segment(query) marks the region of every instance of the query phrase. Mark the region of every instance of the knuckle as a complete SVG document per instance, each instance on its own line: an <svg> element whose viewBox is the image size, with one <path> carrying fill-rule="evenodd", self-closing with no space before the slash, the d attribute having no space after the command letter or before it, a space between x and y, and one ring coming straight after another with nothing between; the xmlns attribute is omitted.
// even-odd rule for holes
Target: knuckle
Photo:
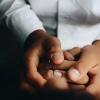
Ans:
<svg viewBox="0 0 100 100"><path fill-rule="evenodd" d="M88 45L84 46L82 50L87 51L91 48L91 45Z"/></svg>
<svg viewBox="0 0 100 100"><path fill-rule="evenodd" d="M51 47L50 52L51 53L56 53L60 52L61 54L60 50L61 52L60 48L55 47Z"/></svg>
<svg viewBox="0 0 100 100"><path fill-rule="evenodd" d="M79 51L82 49L78 47L74 47L73 49L72 47L72 50Z"/></svg>
<svg viewBox="0 0 100 100"><path fill-rule="evenodd" d="M60 40L58 38L54 37L53 40L54 41L58 42L60 45Z"/></svg>
<svg viewBox="0 0 100 100"><path fill-rule="evenodd" d="M60 40L55 37L52 37L49 42L48 44L50 44L50 46L48 46L48 50L50 50L50 52L61 51L61 47Z"/></svg>
<svg viewBox="0 0 100 100"><path fill-rule="evenodd" d="M60 44L60 40L57 38L53 36L50 36L49 40L48 38L49 42L55 43L59 44L58 43Z"/></svg>
<svg viewBox="0 0 100 100"><path fill-rule="evenodd" d="M67 51L64 52L64 53L67 57L67 55L71 55L71 53Z"/></svg>

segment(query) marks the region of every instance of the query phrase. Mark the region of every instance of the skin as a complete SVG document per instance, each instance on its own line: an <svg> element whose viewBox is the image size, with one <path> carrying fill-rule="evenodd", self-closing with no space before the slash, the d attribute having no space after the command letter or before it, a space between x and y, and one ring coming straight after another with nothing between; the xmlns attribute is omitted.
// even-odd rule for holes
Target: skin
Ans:
<svg viewBox="0 0 100 100"><path fill-rule="evenodd" d="M34 32L28 37L27 41L26 39L25 48L24 57L24 61L26 68L26 73L25 71L26 79L30 84L34 84L38 87L43 87L45 85L46 81L43 77L38 71L39 61L45 56L47 56L48 53L48 58L45 59L50 59L51 62L55 64L59 64L63 62L64 58L62 50L60 45L60 41L57 38L49 36L47 33L42 30L38 30ZM45 50L46 52L46 53L45 55Z"/></svg>
<svg viewBox="0 0 100 100"><path fill-rule="evenodd" d="M86 84L88 81L88 77L86 76L76 82L75 84L77 84L80 86L70 84L69 86L69 82L72 83L72 81L68 80L66 77L67 74L66 71L67 70L77 62L75 61L71 61L75 59L74 58L73 56L77 54L78 54L79 50L80 52L79 48L75 48L71 50L67 52L68 51L62 52L64 53L64 57L65 59L62 64L56 65L54 65L56 70L56 68L60 70L61 70L66 67L65 72L64 70L64 75L62 77L56 76L52 73L54 73L53 70L55 70L51 68L53 68L51 64L49 68L49 64L42 62L43 63L39 64L38 69L37 69L41 76L43 76L43 77L46 81L45 85L42 87L46 87L44 88L49 89L63 91L67 90L67 91L75 88L76 90L76 88L80 89L78 88L82 89L84 87L83 84ZM32 85L25 81L23 81L22 80L21 87L25 92L25 90L28 91L32 90Z"/></svg>
<svg viewBox="0 0 100 100"><path fill-rule="evenodd" d="M47 59L50 59L50 62L54 65L58 65L58 63L61 67L61 64L64 66L62 63L64 60L64 58L71 60L75 59L72 57L71 53L66 52L66 58L64 55L60 45L60 41L56 38L54 37L48 36L48 33L47 33L42 30L38 30L34 32L28 37L28 38L25 44L24 58L25 68L25 73L24 71L25 78L23 75L22 73L21 82L21 89L30 91L33 85L35 85L35 87L42 88L48 83L46 79L40 74L42 73L39 73L38 68L40 64L40 60L44 58L43 57ZM45 52L46 50L46 54ZM70 62L69 64L71 64ZM24 78L23 80L23 76ZM49 58L46 58L47 57Z"/></svg>
<svg viewBox="0 0 100 100"><path fill-rule="evenodd" d="M76 64L68 70L67 74L70 80L72 80L74 82L78 81L80 79L86 75L90 76L89 77L89 81L87 85L85 85L85 87L84 92L88 93L95 97L96 99L94 100L99 100L100 98L100 41L95 41L92 45L88 45L82 48L80 53L77 54L81 54L80 55L79 59L78 59ZM75 76L78 73L74 74L71 73L71 72L73 69L73 68L79 72L80 73L79 77L74 77L73 78L73 74Z"/></svg>
<svg viewBox="0 0 100 100"><path fill-rule="evenodd" d="M47 65L42 63L43 64L39 64L38 71L43 77L45 80L46 78L46 83L43 88L46 89L56 91L56 90L63 91L69 91L70 89L74 89L75 88L76 89L77 88L83 89L84 86L82 86L88 82L88 77L86 76L83 78L79 80L75 83L76 85L76 86L68 83L74 83L71 81L67 78L66 79L67 72L66 71L58 70L61 71L62 75L61 77L56 75L54 75L54 71L57 69L54 70ZM64 68L63 64L64 65L69 65L68 68L72 67L70 66L72 65L76 62L72 61L69 62L69 64L67 60L63 60L65 61L60 65L57 66L60 67ZM22 86L24 86L23 90L24 88L24 91L26 87L29 92L32 88L32 86L31 84L28 88L28 84L25 84L25 82L22 82ZM78 87L77 86L78 83Z"/></svg>
<svg viewBox="0 0 100 100"><path fill-rule="evenodd" d="M46 59L50 59L50 62L55 65L62 64L64 60L64 58L66 58L63 54L63 52L61 48L60 43L58 39L54 37L48 36L47 33L41 30L38 30L31 34L27 40L29 42L26 42L25 46L24 59L26 67L26 71L25 74L26 76L25 81L27 85L32 86L34 84L38 87L44 87L48 82L38 71L38 67L40 62L39 61L42 57L47 56L48 58ZM79 53L81 53L79 58L75 64L75 65L70 68L69 69L67 72L68 74L65 76L67 77L73 82L75 83L80 80L88 74L90 78L88 85L86 85L84 90L89 93L93 95L94 96L99 97L100 91L99 87L100 83L99 84L100 72L99 66L100 60L100 54L99 56L100 50L100 41L97 41L93 43L93 45L86 46L80 50L81 52ZM73 68L79 72L78 75L77 74L75 75L74 73L74 76L77 76L73 78L73 75L71 72L73 69ZM66 69L66 66L62 68L61 65L58 69L61 68L64 70ZM73 59L72 57L68 57L71 59ZM46 55L45 53L44 51L46 51ZM54 79L57 81L55 78ZM54 81L53 83L55 83ZM61 82L60 84L62 84ZM57 83L56 85L58 85ZM35 41L32 41L33 40ZM49 82L50 84L50 81Z"/></svg>
<svg viewBox="0 0 100 100"><path fill-rule="evenodd" d="M72 54L74 55L72 56L79 56L77 60L76 58L76 62L74 66L73 67L74 68L78 71L79 71L80 75L79 78L76 79L78 80L74 80L70 73L70 70L72 70L72 66L69 69L67 73L67 76L72 82L77 83L80 79L83 80L82 76L83 77L85 77L87 74L89 78L89 81L87 85L83 85L85 86L84 89L84 93L88 93L89 94L95 98L95 100L99 100L100 98L100 88L99 90L100 84L100 64L99 66L100 62L100 54L99 56L100 50L100 41L96 41L91 45L86 46L81 49L77 48L78 47L74 48L71 48L73 49L68 51ZM59 69L63 69L64 70L68 68L66 67L58 66ZM66 57L68 56L64 57L67 59ZM75 74L74 75L75 77Z"/></svg>
<svg viewBox="0 0 100 100"><path fill-rule="evenodd" d="M58 71L62 73L62 76L56 75L54 74L56 70L55 69L52 70L52 68L48 68L48 66L41 64L43 65L39 65L41 66L40 72L43 77L47 80L46 87L46 89L51 89L55 91L55 90L64 91L69 91L72 87L75 88L77 88L77 87L74 87L72 86L74 85L70 84L74 82L70 81L67 77L66 79L67 72L63 70L57 70ZM88 76L86 76L84 77L76 82L75 81L74 86L75 86L76 83L76 85L77 86L77 83L79 85L78 88L80 88L81 88L81 85L83 89L83 86L82 85L86 84L88 81ZM60 65L57 66L59 67L63 67L61 68L65 67L62 65L69 65L68 68L70 68L73 64L74 66L74 63L76 62L72 61L68 63L67 59L66 61L65 59L64 62ZM46 66L45 67L45 68L42 67Z"/></svg>

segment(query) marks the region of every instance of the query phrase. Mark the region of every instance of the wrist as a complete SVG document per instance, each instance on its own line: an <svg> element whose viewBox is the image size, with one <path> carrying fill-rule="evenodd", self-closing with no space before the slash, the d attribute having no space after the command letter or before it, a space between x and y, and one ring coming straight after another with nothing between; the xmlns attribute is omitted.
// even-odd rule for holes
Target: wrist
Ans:
<svg viewBox="0 0 100 100"><path fill-rule="evenodd" d="M46 31L40 29L38 30L37 30L31 33L26 40L24 45L24 49L25 51L29 48L34 44L37 42L41 41L47 37L48 35Z"/></svg>

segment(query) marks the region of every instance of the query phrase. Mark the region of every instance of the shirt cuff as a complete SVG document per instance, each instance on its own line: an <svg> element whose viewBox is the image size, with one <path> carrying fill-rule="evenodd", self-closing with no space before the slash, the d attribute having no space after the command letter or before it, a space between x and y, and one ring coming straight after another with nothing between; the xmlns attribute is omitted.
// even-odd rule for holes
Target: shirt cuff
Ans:
<svg viewBox="0 0 100 100"><path fill-rule="evenodd" d="M97 40L100 40L100 34L98 34L92 43Z"/></svg>
<svg viewBox="0 0 100 100"><path fill-rule="evenodd" d="M26 39L29 35L31 33L36 30L40 29L45 30L42 24L42 23L36 15L30 8L28 5L27 6L23 6L23 7L17 10L12 13L7 15L6 18L6 24L7 26L13 33L17 38L19 43L22 45L23 45Z"/></svg>

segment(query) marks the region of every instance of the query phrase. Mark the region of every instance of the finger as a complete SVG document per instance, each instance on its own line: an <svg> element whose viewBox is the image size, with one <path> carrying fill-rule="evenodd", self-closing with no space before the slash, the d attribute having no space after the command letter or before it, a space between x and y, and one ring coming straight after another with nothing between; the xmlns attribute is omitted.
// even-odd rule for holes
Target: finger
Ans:
<svg viewBox="0 0 100 100"><path fill-rule="evenodd" d="M56 64L53 68L57 69L66 70L73 66L75 63L76 65L76 61L72 61L64 60L65 61L61 64L57 65Z"/></svg>
<svg viewBox="0 0 100 100"><path fill-rule="evenodd" d="M68 85L67 80L63 75L65 72L60 70L56 70L52 71L53 70L49 71L51 70L48 71L49 78L48 78L46 86L48 89L56 91L57 90L63 91L68 89ZM52 76L52 77L51 78L51 76Z"/></svg>
<svg viewBox="0 0 100 100"><path fill-rule="evenodd" d="M75 47L69 50L67 51L73 55L71 56L74 56L80 53L81 52L81 48L77 47Z"/></svg>
<svg viewBox="0 0 100 100"><path fill-rule="evenodd" d="M68 82L74 84L80 85L84 85L88 83L89 81L89 76L87 75L78 80L74 82L73 81L69 79ZM67 76L67 78L68 78L68 77Z"/></svg>
<svg viewBox="0 0 100 100"><path fill-rule="evenodd" d="M74 60L74 56L70 53L68 51L64 51L64 56L65 60L73 61Z"/></svg>
<svg viewBox="0 0 100 100"><path fill-rule="evenodd" d="M75 47L67 51L73 56L74 56L74 60L77 61L78 61L80 56L81 50L81 48L77 47Z"/></svg>
<svg viewBox="0 0 100 100"><path fill-rule="evenodd" d="M46 42L46 47L48 51L51 62L55 64L61 64L63 62L64 58L63 52L61 48L61 45L59 39L58 39L54 37L51 37L47 39Z"/></svg>
<svg viewBox="0 0 100 100"><path fill-rule="evenodd" d="M87 75L83 77L79 80L75 82L73 82L70 80L69 79L68 81L68 77L66 77L66 71L58 70L54 70L54 76L57 76L62 77L62 76L66 78L67 78L67 79L68 82L71 83L82 85L84 85L88 83L89 79L88 75Z"/></svg>
<svg viewBox="0 0 100 100"><path fill-rule="evenodd" d="M100 75L98 74L99 75L94 75L96 76L92 77L91 82L87 87L86 90L88 93L94 96L96 96L100 95Z"/></svg>
<svg viewBox="0 0 100 100"><path fill-rule="evenodd" d="M85 76L81 79L77 81L76 80L76 84L83 85L87 84L89 82L89 78L87 74L86 76Z"/></svg>
<svg viewBox="0 0 100 100"><path fill-rule="evenodd" d="M88 75L85 76L81 79L76 82L73 83L72 81L68 80L68 78L66 76L66 71L58 70L54 70L54 76L61 77L65 77L69 83L71 83L79 85L84 85L88 83L89 79Z"/></svg>
<svg viewBox="0 0 100 100"><path fill-rule="evenodd" d="M100 73L100 65L99 64L90 69L90 71L88 72L88 74L90 78L89 85L87 86L86 91L90 94L92 94L93 96L99 97L99 99L96 99L96 100L99 100L100 98L99 96L100 96L100 91L98 89L96 89L98 87L99 88L99 85L98 84L100 84L99 78L100 78L100 74L99 73ZM98 96L96 96L97 94ZM96 87L96 86L98 86Z"/></svg>
<svg viewBox="0 0 100 100"><path fill-rule="evenodd" d="M75 90L81 90L85 89L85 85L81 85L77 84L79 85L75 84L71 84L69 85L70 87L70 91Z"/></svg>
<svg viewBox="0 0 100 100"><path fill-rule="evenodd" d="M99 64L96 65L89 70L88 75L91 77L95 75L96 75L99 70Z"/></svg>
<svg viewBox="0 0 100 100"><path fill-rule="evenodd" d="M62 77L57 76L59 77L55 76L54 77L48 80L47 84L46 84L49 89L56 91L61 90L59 91L63 91L68 90L69 86L68 88L68 84L66 78Z"/></svg>
<svg viewBox="0 0 100 100"><path fill-rule="evenodd" d="M97 64L97 61L95 57L94 59L95 55L94 57L93 52L91 52L88 50L84 51L83 51L79 60L76 65L69 70L68 73L69 78L73 81L76 81L80 79L86 75L91 68ZM87 55L88 55L88 56L87 57Z"/></svg>
<svg viewBox="0 0 100 100"><path fill-rule="evenodd" d="M39 63L39 52L37 50L33 50L32 52L30 52L30 56L29 56L29 53L28 56L29 56L29 58L28 57L26 57L25 61L26 60L26 65L27 65L27 80L32 83L31 84L35 84L36 86L42 87L46 83L46 80L42 77L38 71L37 71L38 63ZM27 56L27 55L26 56Z"/></svg>
<svg viewBox="0 0 100 100"><path fill-rule="evenodd" d="M30 82L35 85L39 87L43 87L45 85L46 81L42 76L37 70L38 69L32 68L35 66L30 66L30 70L29 68L27 76L29 82Z"/></svg>
<svg viewBox="0 0 100 100"><path fill-rule="evenodd" d="M46 79L48 80L52 78L53 78L53 70L48 70L45 76Z"/></svg>
<svg viewBox="0 0 100 100"><path fill-rule="evenodd" d="M53 77L53 70L49 69L51 68L47 68L45 69L41 69L40 74L47 80ZM47 67L49 66L44 66Z"/></svg>

